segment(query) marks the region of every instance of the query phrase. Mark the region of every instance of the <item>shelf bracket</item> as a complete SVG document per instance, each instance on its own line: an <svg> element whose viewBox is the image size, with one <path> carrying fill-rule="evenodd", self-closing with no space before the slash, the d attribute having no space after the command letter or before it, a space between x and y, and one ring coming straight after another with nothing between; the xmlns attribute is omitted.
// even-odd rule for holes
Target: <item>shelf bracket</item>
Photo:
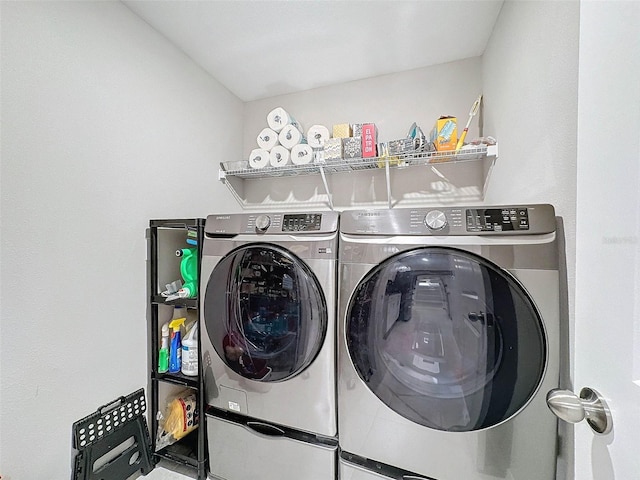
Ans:
<svg viewBox="0 0 640 480"><path fill-rule="evenodd" d="M329 188L324 169L324 166L320 165L319 169L324 186L327 196L330 209L334 211L334 204L333 206L332 196Z"/></svg>
<svg viewBox="0 0 640 480"><path fill-rule="evenodd" d="M386 184L387 194L388 204L388 208L391 209L392 207L391 187L390 184L390 169L389 158L388 155L385 159L385 166Z"/></svg>
<svg viewBox="0 0 640 480"><path fill-rule="evenodd" d="M498 155L498 144L487 147L487 154L484 159L484 170L483 172L484 176L484 180L482 192L482 199L486 196L487 187ZM488 161L488 166L486 165Z"/></svg>
<svg viewBox="0 0 640 480"><path fill-rule="evenodd" d="M227 186L227 188L232 194L234 198L239 205L244 205L245 202L241 194L245 193L244 192L244 179L239 177L228 176L226 171L221 167L218 172L218 180ZM242 192L238 194L238 187L241 187Z"/></svg>

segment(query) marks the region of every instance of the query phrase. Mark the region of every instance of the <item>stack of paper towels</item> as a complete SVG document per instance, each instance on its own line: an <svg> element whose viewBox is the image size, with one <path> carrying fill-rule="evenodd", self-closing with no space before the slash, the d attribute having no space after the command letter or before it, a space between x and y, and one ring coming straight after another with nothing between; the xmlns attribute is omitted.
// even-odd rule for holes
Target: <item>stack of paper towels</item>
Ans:
<svg viewBox="0 0 640 480"><path fill-rule="evenodd" d="M312 151L307 152L306 143L302 128L298 122L283 107L277 107L267 114L267 125L258 135L256 140L258 147L251 151L249 158L249 166L257 170L268 166L275 167L283 167L291 162L296 165L310 163L312 156Z"/></svg>
<svg viewBox="0 0 640 480"><path fill-rule="evenodd" d="M352 125L348 124L333 125L333 136L325 125L312 125L307 131L306 137L300 123L282 107L276 107L267 114L267 126L261 130L256 139L258 148L251 151L249 158L249 166L254 169L259 169L267 167L283 167L290 164L297 165L306 165L310 163L335 163L346 157L351 158L364 156L360 147L361 134L355 138L351 138ZM353 125L354 128L361 125Z"/></svg>

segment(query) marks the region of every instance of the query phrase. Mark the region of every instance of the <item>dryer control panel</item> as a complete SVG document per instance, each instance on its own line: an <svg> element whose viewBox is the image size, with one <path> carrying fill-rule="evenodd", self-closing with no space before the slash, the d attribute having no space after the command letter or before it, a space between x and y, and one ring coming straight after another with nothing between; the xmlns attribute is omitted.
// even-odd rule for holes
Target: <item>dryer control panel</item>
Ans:
<svg viewBox="0 0 640 480"><path fill-rule="evenodd" d="M504 208L488 208L466 209L466 229L470 232L494 232L524 230L529 230L529 217L528 208L524 207L506 207Z"/></svg>
<svg viewBox="0 0 640 480"><path fill-rule="evenodd" d="M527 205L509 205L440 207L434 208L412 208L381 210L358 210L342 212L340 229L343 234L364 235L415 235L446 236L485 235L489 236L510 235L532 235L552 233L556 228L555 212L553 206L548 204L531 204Z"/></svg>

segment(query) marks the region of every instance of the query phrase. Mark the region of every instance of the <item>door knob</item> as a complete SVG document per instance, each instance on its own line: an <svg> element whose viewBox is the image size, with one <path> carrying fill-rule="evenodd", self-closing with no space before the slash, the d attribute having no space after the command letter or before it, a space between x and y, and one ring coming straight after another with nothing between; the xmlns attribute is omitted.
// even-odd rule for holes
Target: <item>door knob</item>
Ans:
<svg viewBox="0 0 640 480"><path fill-rule="evenodd" d="M611 413L609 408L603 397L596 391L585 386L580 392L579 396L568 390L555 389L548 392L546 400L549 408L558 418L570 423L577 423L585 419L591 428L598 434L606 434L610 432L613 426Z"/></svg>

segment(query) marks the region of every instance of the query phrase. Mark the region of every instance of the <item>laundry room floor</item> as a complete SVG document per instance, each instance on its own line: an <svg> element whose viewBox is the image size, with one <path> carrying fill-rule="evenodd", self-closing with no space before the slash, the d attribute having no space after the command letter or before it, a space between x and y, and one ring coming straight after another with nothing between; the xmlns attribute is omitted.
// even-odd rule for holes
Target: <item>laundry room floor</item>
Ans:
<svg viewBox="0 0 640 480"><path fill-rule="evenodd" d="M141 475L133 476L129 480L137 479L138 480L192 480L197 478L197 475L194 470L167 462L161 461L150 473L145 476Z"/></svg>

